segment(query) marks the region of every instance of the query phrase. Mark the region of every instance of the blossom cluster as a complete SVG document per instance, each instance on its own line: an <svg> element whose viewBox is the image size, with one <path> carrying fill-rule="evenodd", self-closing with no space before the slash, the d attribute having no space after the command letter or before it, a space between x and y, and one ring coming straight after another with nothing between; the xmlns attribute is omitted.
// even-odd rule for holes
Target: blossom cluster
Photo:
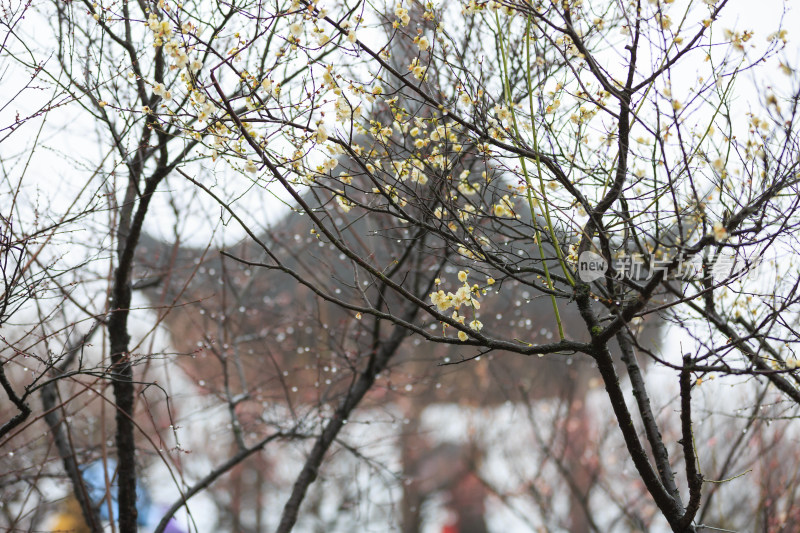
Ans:
<svg viewBox="0 0 800 533"><path fill-rule="evenodd" d="M454 293L440 290L433 292L429 295L432 302L440 313L445 312L452 308L453 312L451 318L460 324L464 325L467 317L459 313L461 306L471 307L475 310L480 309L480 301L477 299L481 292L481 288L476 284L470 285L468 281L468 271L463 270L458 272L458 280L464 284ZM475 331L480 331L484 325L476 318L468 323L469 328ZM468 339L467 333L463 331L458 331L458 337L462 342ZM486 284L490 285L494 283L493 279L489 278ZM441 280L437 279L436 281L438 285Z"/></svg>

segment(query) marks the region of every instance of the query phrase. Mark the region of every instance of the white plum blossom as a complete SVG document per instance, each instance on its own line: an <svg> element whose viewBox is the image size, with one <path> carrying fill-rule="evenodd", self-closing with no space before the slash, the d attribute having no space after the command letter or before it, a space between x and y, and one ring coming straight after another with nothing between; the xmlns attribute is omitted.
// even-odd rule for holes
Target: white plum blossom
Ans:
<svg viewBox="0 0 800 533"><path fill-rule="evenodd" d="M161 97L165 100L171 100L172 96L170 91L166 89L162 83L155 83L153 86L153 93Z"/></svg>
<svg viewBox="0 0 800 533"><path fill-rule="evenodd" d="M721 222L718 221L713 224L713 234L716 241L721 242L728 238L728 233L725 227Z"/></svg>
<svg viewBox="0 0 800 533"><path fill-rule="evenodd" d="M328 133L326 128L324 124L319 124L317 129L315 133L315 138L316 142L320 144L325 143L328 139Z"/></svg>
<svg viewBox="0 0 800 533"><path fill-rule="evenodd" d="M178 68L183 68L189 65L190 60L188 56L184 50L180 50L175 58L175 66Z"/></svg>
<svg viewBox="0 0 800 533"><path fill-rule="evenodd" d="M296 22L292 24L291 24L289 28L290 32L293 37L298 38L302 35L303 30L303 26L301 22Z"/></svg>

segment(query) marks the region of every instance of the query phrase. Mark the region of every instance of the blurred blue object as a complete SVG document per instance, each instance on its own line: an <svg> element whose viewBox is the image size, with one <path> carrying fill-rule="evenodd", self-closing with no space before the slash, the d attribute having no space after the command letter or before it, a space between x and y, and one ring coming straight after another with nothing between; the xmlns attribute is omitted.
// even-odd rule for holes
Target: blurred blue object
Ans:
<svg viewBox="0 0 800 533"><path fill-rule="evenodd" d="M116 472L117 462L110 458L105 461L105 470L102 460L97 460L81 468L84 481L91 501L94 506L98 506L101 519L110 521L108 504L106 500L107 495L110 491L113 512L116 520L118 513L118 485ZM141 484L137 483L136 489L138 514L137 523L141 525L146 525L152 511L150 498L147 492ZM110 485L107 488L106 479L108 479Z"/></svg>

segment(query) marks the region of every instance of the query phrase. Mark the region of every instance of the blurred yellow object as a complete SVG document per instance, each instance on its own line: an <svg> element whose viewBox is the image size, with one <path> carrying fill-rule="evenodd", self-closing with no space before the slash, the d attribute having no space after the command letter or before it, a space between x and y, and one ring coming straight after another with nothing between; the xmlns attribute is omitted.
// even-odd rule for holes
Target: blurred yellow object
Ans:
<svg viewBox="0 0 800 533"><path fill-rule="evenodd" d="M80 505L74 497L71 496L66 499L62 505L63 509L59 514L55 516L50 526L52 531L57 532L84 533L91 533L89 528L86 524L81 511Z"/></svg>

